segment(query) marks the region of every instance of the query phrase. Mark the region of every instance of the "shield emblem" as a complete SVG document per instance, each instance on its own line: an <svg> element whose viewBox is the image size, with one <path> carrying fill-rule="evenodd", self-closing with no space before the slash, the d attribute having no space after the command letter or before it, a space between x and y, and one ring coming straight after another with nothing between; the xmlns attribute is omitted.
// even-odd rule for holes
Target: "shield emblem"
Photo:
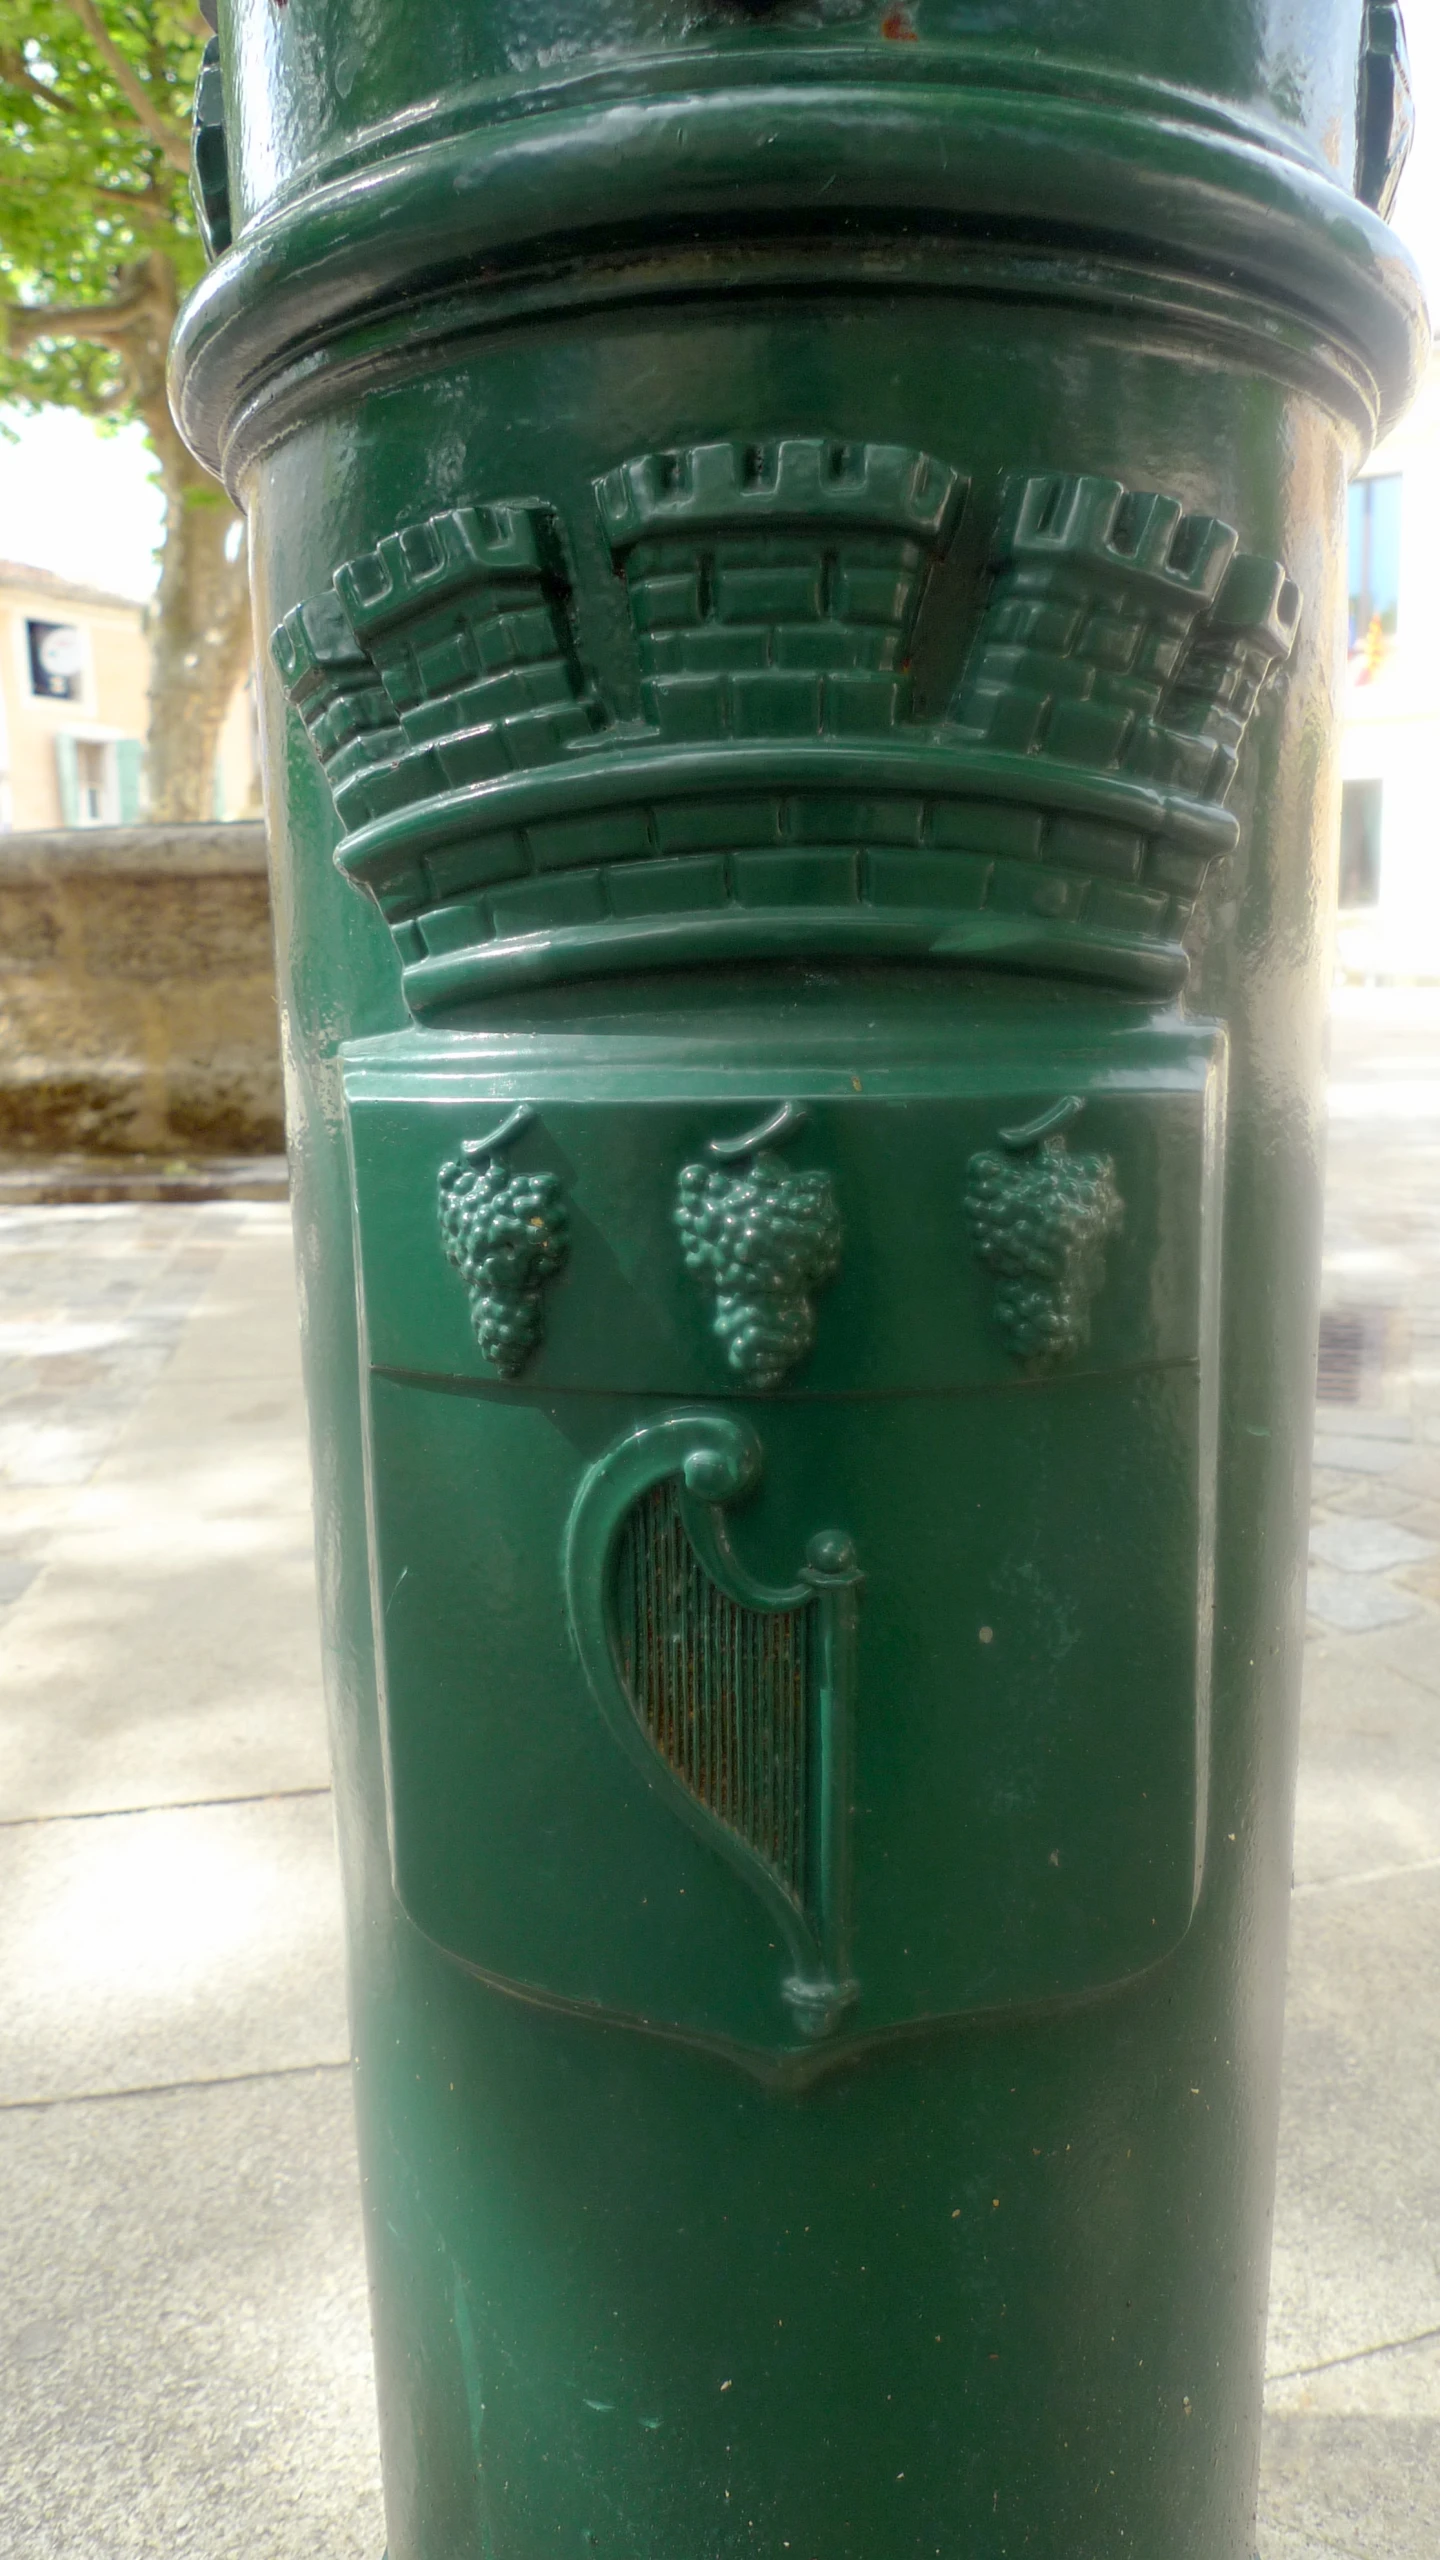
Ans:
<svg viewBox="0 0 1440 2560"><path fill-rule="evenodd" d="M1222 1037L1209 1026L1110 1014L1103 1000L1067 999L998 1048L993 1010L971 1044L946 1036L869 1090L771 1058L681 1096L642 1042L601 1071L530 1038L526 1083L482 1036L407 1034L354 1046L346 1070L361 1252L374 1597L395 1889L414 1920L464 1964L519 1995L719 2047L758 2071L802 2077L859 2042L951 2017L1090 1996L1159 1962L1189 1927L1204 1859Z"/></svg>

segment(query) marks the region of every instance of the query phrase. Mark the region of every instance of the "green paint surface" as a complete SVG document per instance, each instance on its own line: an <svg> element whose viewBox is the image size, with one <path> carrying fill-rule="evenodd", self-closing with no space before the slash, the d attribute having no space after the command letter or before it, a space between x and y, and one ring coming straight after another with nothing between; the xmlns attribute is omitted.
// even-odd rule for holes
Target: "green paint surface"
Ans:
<svg viewBox="0 0 1440 2560"><path fill-rule="evenodd" d="M1361 0L1223 0L1205 16L1098 1L590 9L237 0L220 25L237 242L193 301L176 350L179 414L244 495L264 634L395 534L455 508L537 504L562 528L566 627L606 722L496 797L377 818L348 881L330 786L272 671L262 708L391 2560L960 2560L1250 2560L1275 2122L1310 1412L1345 479L1424 354L1418 295L1399 249L1352 193ZM1221 524L1304 598L1290 652L1259 697L1205 861L1138 906L1123 715L1038 726L976 643L1017 476L1104 480ZM966 483L915 615L774 528L721 593L659 554L617 572L599 489L645 455L790 438L923 453ZM539 1275L510 1376L487 1357L441 1227L439 1173L523 1106L498 1161L563 1193L565 1250L512 1265ZM783 1107L772 1180L716 1194L755 1220L780 1374L747 1384L675 1223L685 1167L751 1165ZM754 1809L725 1681L684 1648L746 1643L825 1848ZM836 765L826 650L925 739ZM977 1254L972 1167L1004 1159L1007 1236L1040 1220L1013 1287L1069 1292L1007 1321L1003 1262ZM774 1223L801 1174L828 1177L842 1230L837 1261ZM826 1940L844 1996L808 2020L787 1993L787 1931ZM694 751L665 685L721 665L730 731ZM786 630L764 736L740 743L759 628ZM1102 1165L1120 1211L1064 1223ZM676 1697L721 1757L691 1765ZM870 653L827 627L875 611Z"/></svg>

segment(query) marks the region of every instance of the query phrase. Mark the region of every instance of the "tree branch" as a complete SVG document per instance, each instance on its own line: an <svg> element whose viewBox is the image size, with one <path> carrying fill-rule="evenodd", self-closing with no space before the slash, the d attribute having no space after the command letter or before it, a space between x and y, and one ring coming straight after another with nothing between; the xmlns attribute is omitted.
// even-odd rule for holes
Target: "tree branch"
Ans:
<svg viewBox="0 0 1440 2560"><path fill-rule="evenodd" d="M158 189L151 188L142 192L94 180L86 191L91 199L106 210L122 209L129 220L134 223L170 226L173 222L173 212Z"/></svg>
<svg viewBox="0 0 1440 2560"><path fill-rule="evenodd" d="M66 114L74 113L74 103L33 73L19 47L0 46L0 84L19 89L46 105Z"/></svg>
<svg viewBox="0 0 1440 2560"><path fill-rule="evenodd" d="M109 34L95 0L68 0L68 5L81 22L143 130L157 143L169 164L178 171L188 174L190 159L189 140L170 122Z"/></svg>
<svg viewBox="0 0 1440 2560"><path fill-rule="evenodd" d="M123 309L106 303L89 306L58 306L50 308L12 304L5 313L6 337L10 350L21 351L46 338L76 338L105 345L114 345L133 332L137 315L133 307Z"/></svg>
<svg viewBox="0 0 1440 2560"><path fill-rule="evenodd" d="M159 261L145 257L127 271L120 290L109 301L71 306L10 303L0 314L6 344L13 350L23 350L40 339L69 337L108 346L121 346L147 325L166 337L174 315L173 300L154 271Z"/></svg>

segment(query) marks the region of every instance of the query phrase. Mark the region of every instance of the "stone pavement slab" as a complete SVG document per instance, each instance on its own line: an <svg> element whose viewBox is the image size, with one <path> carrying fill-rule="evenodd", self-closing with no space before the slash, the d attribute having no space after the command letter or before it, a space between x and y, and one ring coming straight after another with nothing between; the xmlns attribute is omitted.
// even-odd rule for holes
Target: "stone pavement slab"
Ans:
<svg viewBox="0 0 1440 2560"><path fill-rule="evenodd" d="M1377 1632L1367 1645L1367 1666L1388 1670L1408 1679L1440 1702L1440 1620L1432 1608L1426 1608L1405 1625L1389 1626Z"/></svg>
<svg viewBox="0 0 1440 2560"><path fill-rule="evenodd" d="M1434 1542L1418 1537L1392 1520L1350 1514L1311 1530L1310 1554L1338 1571L1370 1575L1417 1562L1435 1553Z"/></svg>
<svg viewBox="0 0 1440 2560"><path fill-rule="evenodd" d="M317 1794L6 1827L0 1834L0 2105L345 2061L349 2051L340 1952L339 1907L329 1797Z"/></svg>
<svg viewBox="0 0 1440 2560"><path fill-rule="evenodd" d="M1321 1430L1313 1446L1316 1468L1342 1473L1400 1477L1409 1455L1408 1444L1398 1439L1345 1434Z"/></svg>
<svg viewBox="0 0 1440 2560"><path fill-rule="evenodd" d="M1370 1579L1368 1567L1363 1574L1328 1570L1312 1567L1308 1578L1307 1603L1311 1617L1329 1626L1359 1634L1406 1621L1422 1613L1411 1593Z"/></svg>
<svg viewBox="0 0 1440 2560"><path fill-rule="evenodd" d="M47 1572L32 1579L13 1608L0 1652L0 1820L124 1810L324 1787L328 1784L309 1520L251 1518L209 1523L182 1513L159 1572L136 1570L132 1519L65 1532Z"/></svg>
<svg viewBox="0 0 1440 2560"><path fill-rule="evenodd" d="M0 2114L0 2553L4 2560L379 2560L385 2535L380 2506L349 2073L345 2068Z"/></svg>
<svg viewBox="0 0 1440 2560"><path fill-rule="evenodd" d="M1436 1950L1440 1943L1439 1866L1297 1892L1294 1906L1268 2363L1275 2375L1367 2353L1378 2345L1440 2331L1440 2167L1434 2130L1440 2075L1440 2002L1435 1995Z"/></svg>
<svg viewBox="0 0 1440 2560"><path fill-rule="evenodd" d="M0 1213L0 2194L0 2557L17 2560L377 2560L383 2542L351 2109L288 1217L283 1208L227 1204Z"/></svg>
<svg viewBox="0 0 1440 2560"><path fill-rule="evenodd" d="M1435 2560L1440 2494L1440 2421L1433 2415L1438 2378L1430 2372L1421 2387L1433 2413L1394 2416L1367 2408L1330 2410L1311 2416L1284 2411L1268 2420L1262 2486L1260 2560Z"/></svg>
<svg viewBox="0 0 1440 2560"><path fill-rule="evenodd" d="M1366 1658L1368 1640L1326 1634L1308 1648L1301 1720L1301 1743L1293 1869L1296 1884L1302 1888L1386 1870L1440 1863L1440 1701L1414 1681Z"/></svg>
<svg viewBox="0 0 1440 2560"><path fill-rule="evenodd" d="M1440 1539L1440 998L1430 991L1356 991L1337 999L1326 1232L1311 1610L1302 1714L1285 2070L1258 2539L1263 2560L1433 2560L1440 2549L1440 2081L1440 1583L1434 1559L1401 1556L1396 1538Z"/></svg>
<svg viewBox="0 0 1440 2560"><path fill-rule="evenodd" d="M1440 2334L1430 2333L1420 2338L1338 2362L1303 2368L1291 2375L1272 2378L1269 2404L1278 2417L1332 2416L1437 2419L1440 2415Z"/></svg>
<svg viewBox="0 0 1440 2560"><path fill-rule="evenodd" d="M105 1327L47 1315L43 1304L0 1323L0 1337L52 1346L29 1360L51 1374L80 1355L52 1348L84 1334L108 1400L84 1476L36 1501L35 1490L0 1486L0 1606L13 1597L0 1654L0 1820L117 1810L328 1786L302 1393L287 1212L247 1210L96 1212L76 1243L77 1214L52 1216L51 1287L76 1288L76 1266L93 1246L100 1272L124 1270L147 1226L172 1233L171 1250L151 1250L155 1286L117 1304ZM0 1218L0 1260L9 1307L8 1224ZM33 1439L35 1426L22 1415L11 1428ZM47 1266L32 1249L27 1271Z"/></svg>
<svg viewBox="0 0 1440 2560"><path fill-rule="evenodd" d="M1312 1496L1317 1505L1322 1505L1327 1515L1335 1517L1352 1514L1383 1517L1410 1522L1422 1506L1417 1496L1407 1487L1373 1478L1361 1478L1316 1466L1312 1473Z"/></svg>

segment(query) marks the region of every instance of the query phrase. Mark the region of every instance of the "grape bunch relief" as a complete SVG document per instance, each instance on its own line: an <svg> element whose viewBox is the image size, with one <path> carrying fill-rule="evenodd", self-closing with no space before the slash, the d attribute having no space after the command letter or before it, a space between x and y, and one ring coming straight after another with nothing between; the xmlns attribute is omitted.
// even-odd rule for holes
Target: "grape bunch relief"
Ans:
<svg viewBox="0 0 1440 2560"><path fill-rule="evenodd" d="M563 1270L568 1254L568 1217L559 1177L551 1172L508 1172L491 1143L467 1142L460 1158L445 1163L439 1171L440 1227L446 1256L463 1278L470 1296L473 1327L482 1352L503 1377L519 1375L544 1336L543 1285Z"/></svg>
<svg viewBox="0 0 1440 2560"><path fill-rule="evenodd" d="M964 1206L977 1259L995 1275L994 1313L1011 1353L1038 1366L1050 1366L1072 1355L1087 1339L1090 1304L1104 1277L1104 1247L1121 1223L1122 1205L1109 1156L1071 1153L1063 1135L1057 1134L1001 1152L980 1152L971 1159Z"/></svg>
<svg viewBox="0 0 1440 2560"><path fill-rule="evenodd" d="M844 1235L831 1177L824 1170L789 1171L775 1152L763 1147L733 1173L694 1162L680 1173L675 1214L685 1266L714 1297L714 1327L730 1368L751 1388L774 1387L811 1347L816 1327L811 1294L834 1277Z"/></svg>

